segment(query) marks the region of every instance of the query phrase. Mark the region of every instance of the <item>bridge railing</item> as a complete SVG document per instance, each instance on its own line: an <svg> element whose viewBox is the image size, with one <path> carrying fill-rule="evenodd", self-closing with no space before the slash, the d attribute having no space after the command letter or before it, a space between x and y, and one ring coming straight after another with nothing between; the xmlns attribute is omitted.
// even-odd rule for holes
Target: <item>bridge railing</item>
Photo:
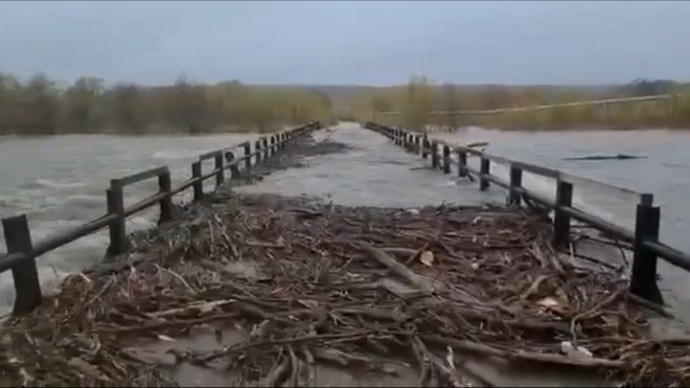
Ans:
<svg viewBox="0 0 690 388"><path fill-rule="evenodd" d="M438 140L431 140L425 135L398 128L394 128L370 122L365 124L367 128L380 133L412 152L420 154L425 158L430 157L433 169L440 169L448 175L451 171L453 160L450 155L456 153L457 172L460 177L471 176L478 179L480 191L487 190L491 183L508 190L508 205L515 206L520 205L523 200L534 202L554 212L554 244L558 247L568 247L570 243L570 228L572 219L578 220L599 230L614 239L632 244L633 260L630 289L632 293L657 303L664 303L657 284L656 273L658 257L675 266L690 272L690 255L659 241L660 213L659 205L655 207L653 194L640 193L627 189L579 177L557 170L493 155L470 147L456 145ZM575 183L585 183L598 186L612 193L632 195L637 198L635 222L635 227L633 231L573 206L573 192ZM556 193L554 198L546 197L524 187L522 183L523 171L556 180ZM509 180L504 180L491 172L492 163L506 166L509 170ZM467 164L468 155L479 157L479 170L475 169Z"/></svg>
<svg viewBox="0 0 690 388"><path fill-rule="evenodd" d="M262 154L265 160L299 136L305 135L320 128L320 123L314 122L309 124L265 137L260 138L255 144L263 144L264 148L251 149L251 142L246 142L233 146L199 155L199 160L192 163L192 177L173 188L171 184L170 170L166 165L110 181L110 185L106 192L107 214L79 226L59 232L43 240L32 242L28 221L25 214L1 219L8 253L0 255L0 273L11 269L16 293L13 313L28 313L41 303L41 289L35 259L48 252L107 227L109 228L109 244L106 254L112 256L124 253L131 248L127 235L125 224L126 218L158 204L160 208L159 224L169 221L173 218L173 210L172 197L192 187L194 194L193 201L200 201L204 198L203 182L215 176L216 187L224 183L226 170L230 170L230 179L239 178L242 173L248 174L252 166L252 156L259 162ZM129 185L154 178L158 179L158 192L128 207L124 206L124 188ZM215 162L213 171L202 173L202 161L213 159ZM244 155L239 158L235 157L235 151L239 148L244 149ZM239 169L244 163L244 170Z"/></svg>

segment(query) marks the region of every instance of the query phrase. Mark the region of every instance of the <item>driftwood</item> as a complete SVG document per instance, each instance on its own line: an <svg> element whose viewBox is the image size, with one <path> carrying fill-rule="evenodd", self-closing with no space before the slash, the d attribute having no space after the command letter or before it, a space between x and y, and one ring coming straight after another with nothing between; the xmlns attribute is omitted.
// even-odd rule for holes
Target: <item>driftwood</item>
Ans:
<svg viewBox="0 0 690 388"><path fill-rule="evenodd" d="M615 155L597 155L581 157L574 157L564 158L561 160L574 161L584 161L588 160L592 161L603 160L622 160L637 159L641 159L648 158L645 156L638 156L622 154Z"/></svg>
<svg viewBox="0 0 690 388"><path fill-rule="evenodd" d="M580 358L564 356L560 355L521 351L510 351L499 349L482 344L469 341L453 339L445 337L431 336L423 336L427 341L441 345L446 345L463 351L475 353L491 357L496 357L518 362L526 362L561 365L573 367L594 368L620 368L625 365L622 361L592 358Z"/></svg>
<svg viewBox="0 0 690 388"><path fill-rule="evenodd" d="M428 281L415 273L391 257L381 250L370 246L368 244L362 243L361 245L363 250L371 257L387 267L399 276L403 277L427 295L431 295L434 291L434 289Z"/></svg>
<svg viewBox="0 0 690 388"><path fill-rule="evenodd" d="M497 357L511 364L584 368L605 378L622 379L629 385L689 385L690 351L686 337L655 341L647 335L647 319L666 312L658 306L643 305L628 293L628 285L618 271L579 265L571 256L563 257L549 245L551 225L539 210L461 208L452 206L421 207L412 212L382 208L341 206L315 202L311 199L220 193L216 203L195 206L191 215L164 234L144 235L132 256L140 259L137 264L97 271L66 277L57 295L49 297L34 313L9 320L3 327L3 341L4 377L16 385L58 386L80 380L85 385L174 386L153 364L134 361L120 350L133 347L145 349L145 344L157 339L171 346L198 326L209 325L219 343L211 348L182 350L174 348L177 362L212 368L221 365L233 385L309 386L321 364L374 373L390 373L383 363L404 362L414 366L420 374L407 383L429 386L495 385L463 365L463 356ZM562 341L571 341L592 357L563 356ZM252 276L241 276L231 269L239 264L252 266Z"/></svg>

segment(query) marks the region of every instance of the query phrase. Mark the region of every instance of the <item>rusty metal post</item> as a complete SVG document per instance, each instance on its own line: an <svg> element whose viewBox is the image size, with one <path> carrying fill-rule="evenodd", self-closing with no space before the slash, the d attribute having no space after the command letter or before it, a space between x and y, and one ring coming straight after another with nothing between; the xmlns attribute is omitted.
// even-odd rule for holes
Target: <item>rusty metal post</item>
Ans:
<svg viewBox="0 0 690 388"><path fill-rule="evenodd" d="M170 171L166 169L165 173L158 176L159 189L159 193L166 193L167 195L161 199L160 204L160 213L159 224L172 220L173 216L173 207L171 193L172 188Z"/></svg>
<svg viewBox="0 0 690 388"><path fill-rule="evenodd" d="M572 202L573 186L571 183L562 181L559 179L557 183L556 200L556 207L554 210L554 245L558 247L565 248L569 247L570 237L570 216L561 209L564 207L572 207Z"/></svg>
<svg viewBox="0 0 690 388"><path fill-rule="evenodd" d="M8 253L23 253L28 257L16 264L11 268L16 295L13 310L13 314L25 314L30 312L41 303L42 296L36 263L35 259L32 255L33 248L26 214L8 218L2 220L2 224Z"/></svg>
<svg viewBox="0 0 690 388"><path fill-rule="evenodd" d="M657 206L653 206L653 196L650 194L644 194L641 198L641 200L637 207L633 261L630 291L634 294L658 304L663 304L663 298L657 284L657 257L654 251L647 248L644 244L645 241L658 242L660 219L660 208Z"/></svg>

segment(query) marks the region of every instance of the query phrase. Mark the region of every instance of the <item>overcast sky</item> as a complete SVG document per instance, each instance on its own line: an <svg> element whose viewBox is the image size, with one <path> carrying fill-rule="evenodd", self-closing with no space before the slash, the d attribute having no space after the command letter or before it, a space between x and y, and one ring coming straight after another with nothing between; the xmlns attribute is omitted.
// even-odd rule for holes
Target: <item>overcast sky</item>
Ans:
<svg viewBox="0 0 690 388"><path fill-rule="evenodd" d="M66 82L82 75L100 76L109 82L132 81L147 84L171 83L182 71L203 82L237 79L249 83L388 84L405 83L411 74L423 74L439 81L462 83L537 83L582 84L626 82L638 77L690 80L690 2L507 2L417 2L375 1L245 2L167 2L163 1L85 2L52 1L48 2L0 2L0 72L10 72L24 77L39 71Z"/></svg>

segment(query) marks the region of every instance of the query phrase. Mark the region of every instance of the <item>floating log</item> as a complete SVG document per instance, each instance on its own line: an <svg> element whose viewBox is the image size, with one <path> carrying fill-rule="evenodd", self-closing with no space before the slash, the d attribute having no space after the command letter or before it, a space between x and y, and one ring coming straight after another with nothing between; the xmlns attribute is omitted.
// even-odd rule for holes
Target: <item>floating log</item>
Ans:
<svg viewBox="0 0 690 388"><path fill-rule="evenodd" d="M638 156L622 154L618 154L616 155L597 155L582 157L577 157L563 158L562 160L574 161L581 160L620 160L637 159L641 159L648 158L645 156Z"/></svg>
<svg viewBox="0 0 690 388"><path fill-rule="evenodd" d="M473 142L475 143L470 143L466 145L466 147L471 148L481 147L485 147L489 145L489 142Z"/></svg>

